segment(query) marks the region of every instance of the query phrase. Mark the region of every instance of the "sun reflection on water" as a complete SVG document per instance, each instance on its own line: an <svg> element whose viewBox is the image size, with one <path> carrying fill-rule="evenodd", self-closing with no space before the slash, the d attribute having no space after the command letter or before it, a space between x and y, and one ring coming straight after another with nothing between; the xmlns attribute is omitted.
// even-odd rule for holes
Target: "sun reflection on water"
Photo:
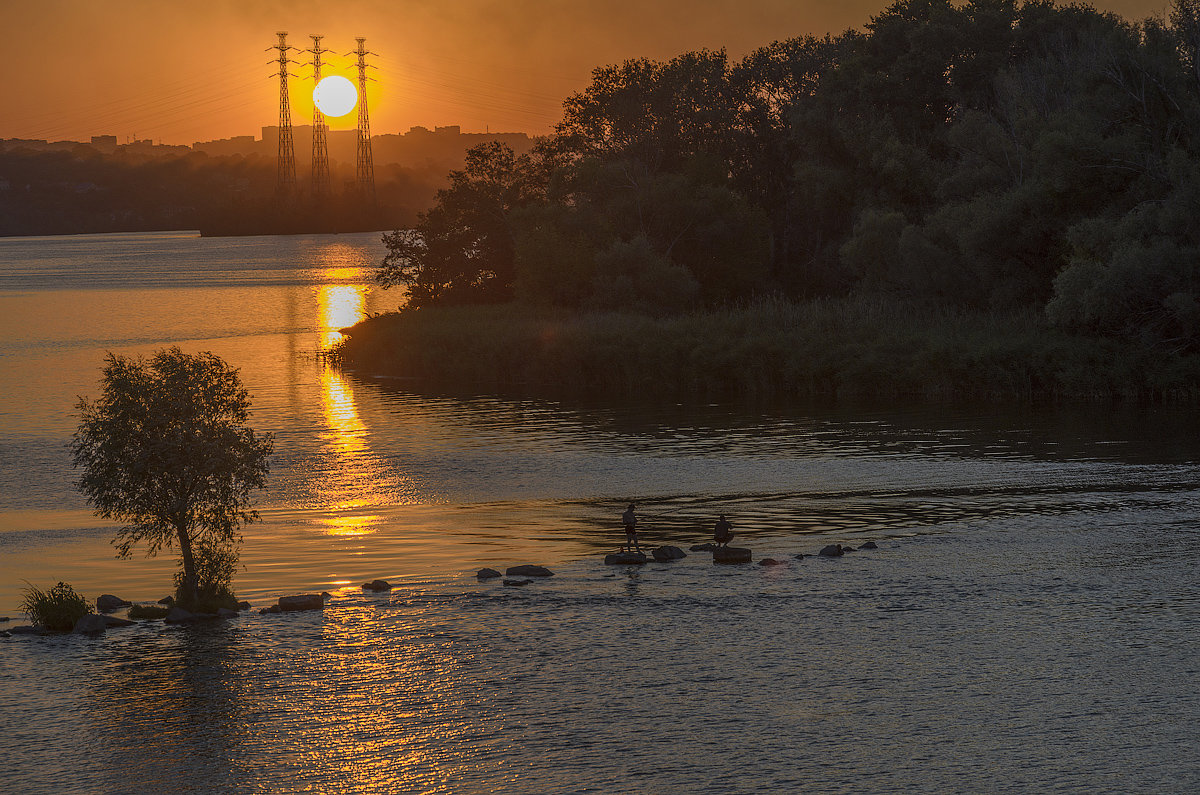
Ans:
<svg viewBox="0 0 1200 795"><path fill-rule="evenodd" d="M318 303L320 318L320 347L325 350L344 338L339 329L354 325L364 318L365 288L357 285L344 285L323 285L318 290Z"/></svg>

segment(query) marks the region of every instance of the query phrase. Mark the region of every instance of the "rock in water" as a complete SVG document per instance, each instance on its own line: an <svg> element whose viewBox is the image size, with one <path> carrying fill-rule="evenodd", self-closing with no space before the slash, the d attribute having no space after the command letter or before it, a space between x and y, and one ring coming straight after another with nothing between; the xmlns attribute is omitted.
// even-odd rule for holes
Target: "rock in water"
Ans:
<svg viewBox="0 0 1200 795"><path fill-rule="evenodd" d="M503 576L498 570L486 567L480 569L475 576L480 580L497 578Z"/></svg>
<svg viewBox="0 0 1200 795"><path fill-rule="evenodd" d="M72 631L81 634L99 634L105 632L107 628L107 623L104 616L96 614L89 614L83 616L77 620Z"/></svg>
<svg viewBox="0 0 1200 795"><path fill-rule="evenodd" d="M197 620L196 614L178 607L173 607L164 618L164 622L174 624L181 623L185 623Z"/></svg>
<svg viewBox="0 0 1200 795"><path fill-rule="evenodd" d="M823 547L818 554L825 557L835 557L844 555L841 545L828 545Z"/></svg>
<svg viewBox="0 0 1200 795"><path fill-rule="evenodd" d="M541 566L525 564L507 568L505 574L510 577L518 576L537 577L549 577L554 575L551 571Z"/></svg>
<svg viewBox="0 0 1200 795"><path fill-rule="evenodd" d="M705 543L703 544L694 545L690 547L690 551L694 552L709 551L714 551L718 547L712 543Z"/></svg>
<svg viewBox="0 0 1200 795"><path fill-rule="evenodd" d="M369 591L378 592L388 591L392 589L392 587L390 583L384 580L378 579L363 584L362 588Z"/></svg>
<svg viewBox="0 0 1200 795"><path fill-rule="evenodd" d="M758 563L758 565L763 566L776 566L785 565L784 561L782 561L770 558L761 559Z"/></svg>
<svg viewBox="0 0 1200 795"><path fill-rule="evenodd" d="M862 550L874 550L879 548L876 543L872 541L868 541L861 545L859 549Z"/></svg>
<svg viewBox="0 0 1200 795"><path fill-rule="evenodd" d="M303 595L297 595L280 597L278 601L278 607L283 611L321 610L324 606L324 600L320 594L307 594Z"/></svg>
<svg viewBox="0 0 1200 795"><path fill-rule="evenodd" d="M533 580L527 579L522 580L506 578L502 581L505 586L524 586L530 584Z"/></svg>
<svg viewBox="0 0 1200 795"><path fill-rule="evenodd" d="M673 546L663 546L652 550L652 555L656 561L663 562L685 558L686 554L679 547Z"/></svg>
<svg viewBox="0 0 1200 795"><path fill-rule="evenodd" d="M605 565L643 565L647 563L647 559L644 553L632 551L623 551L616 553L612 553L605 556L604 561Z"/></svg>
<svg viewBox="0 0 1200 795"><path fill-rule="evenodd" d="M752 554L751 550L746 548L726 547L719 547L713 550L713 562L719 564L733 564L750 563L752 559Z"/></svg>
<svg viewBox="0 0 1200 795"><path fill-rule="evenodd" d="M110 594L105 594L98 597L96 601L97 610L107 612L131 606L131 602Z"/></svg>

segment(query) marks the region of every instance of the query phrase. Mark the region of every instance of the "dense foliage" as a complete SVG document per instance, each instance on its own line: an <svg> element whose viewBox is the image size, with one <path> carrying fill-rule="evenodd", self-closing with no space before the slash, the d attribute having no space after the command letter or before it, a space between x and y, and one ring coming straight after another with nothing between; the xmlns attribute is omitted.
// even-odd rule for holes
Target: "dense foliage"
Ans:
<svg viewBox="0 0 1200 795"><path fill-rule="evenodd" d="M177 581L184 606L199 599L226 595L236 565L240 526L258 520L257 512L249 509L250 491L264 487L274 436L256 434L248 425L250 399L236 371L213 353L185 354L178 347L158 351L149 361L108 354L103 373L103 393L95 402L82 398L77 406L81 420L72 442L73 461L83 472L77 486L100 516L126 523L114 539L120 557L129 557L133 546L144 541L151 556L178 543L182 573Z"/></svg>
<svg viewBox="0 0 1200 795"><path fill-rule="evenodd" d="M34 625L57 631L71 631L80 618L93 612L91 604L67 583L60 582L48 591L44 591L28 583L25 589L20 609Z"/></svg>
<svg viewBox="0 0 1200 795"><path fill-rule="evenodd" d="M498 144L478 149L415 229L391 234L379 280L408 287L408 305L521 302L570 308L621 309L661 315L773 292L796 298L874 293L917 304L1005 310L1035 309L1064 331L1115 337L1181 351L1200 345L1200 0L1175 0L1168 18L1133 22L1083 6L1058 6L1048 0L900 0L873 17L862 31L774 42L732 64L724 51L687 53L667 62L636 60L595 70L590 87L567 100L556 132L520 159Z"/></svg>

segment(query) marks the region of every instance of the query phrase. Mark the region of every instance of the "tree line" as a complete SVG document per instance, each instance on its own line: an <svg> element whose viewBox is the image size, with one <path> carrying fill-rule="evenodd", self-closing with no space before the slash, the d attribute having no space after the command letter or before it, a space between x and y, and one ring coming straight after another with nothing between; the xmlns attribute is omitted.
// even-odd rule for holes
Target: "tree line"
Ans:
<svg viewBox="0 0 1200 795"><path fill-rule="evenodd" d="M498 142L476 146L415 227L384 235L388 253L376 276L382 285L407 287L407 306L519 302L582 309L621 309L663 315L774 294L800 299L845 295L882 295L913 303L990 309L1037 308L1062 330L1123 338L1186 351L1200 346L1200 40L1200 0L1174 0L1167 18L1134 22L1082 5L1061 6L1047 0L902 0L885 8L860 30L774 42L735 62L723 51L688 52L669 61L635 60L596 69L589 87L565 100L562 121L529 154L518 156Z"/></svg>

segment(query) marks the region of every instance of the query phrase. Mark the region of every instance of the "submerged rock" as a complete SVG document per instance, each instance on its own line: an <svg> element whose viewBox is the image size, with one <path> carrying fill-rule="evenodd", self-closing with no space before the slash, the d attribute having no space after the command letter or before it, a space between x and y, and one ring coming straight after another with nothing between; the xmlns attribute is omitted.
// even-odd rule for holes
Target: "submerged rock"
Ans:
<svg viewBox="0 0 1200 795"><path fill-rule="evenodd" d="M827 545L820 550L818 554L825 557L837 557L843 555L843 548L839 543L834 545Z"/></svg>
<svg viewBox="0 0 1200 795"><path fill-rule="evenodd" d="M302 595L297 595L280 597L278 601L278 606L280 610L286 612L312 610L321 610L324 606L324 600L320 594L306 594Z"/></svg>
<svg viewBox="0 0 1200 795"><path fill-rule="evenodd" d="M106 631L107 627L107 623L104 616L96 614L87 614L78 619L73 628L72 632L79 634L100 634Z"/></svg>
<svg viewBox="0 0 1200 795"><path fill-rule="evenodd" d="M746 548L728 547L719 547L713 550L713 562L719 564L733 564L750 563L752 559L752 551Z"/></svg>
<svg viewBox="0 0 1200 795"><path fill-rule="evenodd" d="M714 543L704 543L691 546L689 551L696 552L707 551L711 552L718 548Z"/></svg>
<svg viewBox="0 0 1200 795"><path fill-rule="evenodd" d="M786 565L784 561L777 560L772 558L765 558L758 561L758 565L763 566L777 566Z"/></svg>
<svg viewBox="0 0 1200 795"><path fill-rule="evenodd" d="M503 576L498 570L486 567L478 570L476 577L481 580L497 578Z"/></svg>
<svg viewBox="0 0 1200 795"><path fill-rule="evenodd" d="M876 543L872 541L868 541L863 544L858 548L861 550L874 550L879 548Z"/></svg>
<svg viewBox="0 0 1200 795"><path fill-rule="evenodd" d="M385 580L379 579L378 579L362 584L362 589L375 592L391 591L392 585Z"/></svg>
<svg viewBox="0 0 1200 795"><path fill-rule="evenodd" d="M96 606L98 610L105 612L111 611L132 606L131 602L110 594L105 594L100 596L96 600Z"/></svg>
<svg viewBox="0 0 1200 795"><path fill-rule="evenodd" d="M605 556L604 561L605 565L643 565L647 563L647 558L645 554L639 552L629 551L622 551L615 553L611 553Z"/></svg>
<svg viewBox="0 0 1200 795"><path fill-rule="evenodd" d="M260 615L271 614L277 614L282 612L282 611L278 604L260 609L259 613Z"/></svg>
<svg viewBox="0 0 1200 795"><path fill-rule="evenodd" d="M553 576L553 573L545 567L534 565L526 564L507 568L505 572L506 576L548 577Z"/></svg>
<svg viewBox="0 0 1200 795"><path fill-rule="evenodd" d="M506 586L512 586L516 587L523 586L530 584L533 580L529 579L519 580L517 579L505 578L502 583Z"/></svg>
<svg viewBox="0 0 1200 795"><path fill-rule="evenodd" d="M661 562L682 559L687 556L683 550L676 546L662 546L655 549L651 553L655 560Z"/></svg>

